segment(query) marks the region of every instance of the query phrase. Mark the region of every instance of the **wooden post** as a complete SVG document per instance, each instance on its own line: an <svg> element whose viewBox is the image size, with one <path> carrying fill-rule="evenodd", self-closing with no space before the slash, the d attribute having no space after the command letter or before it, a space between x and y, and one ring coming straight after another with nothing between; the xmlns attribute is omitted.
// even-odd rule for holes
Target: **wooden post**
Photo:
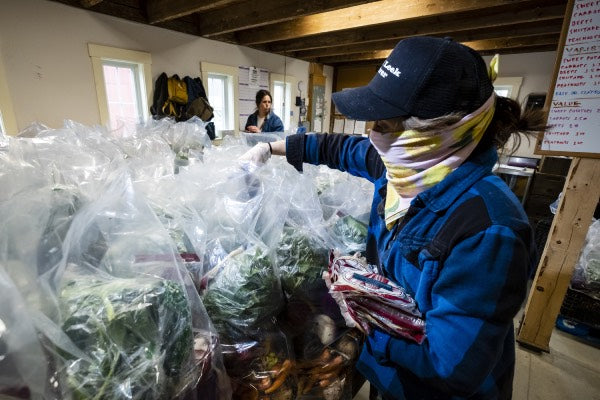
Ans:
<svg viewBox="0 0 600 400"><path fill-rule="evenodd" d="M551 226L549 234L528 299L523 320L520 326L517 341L525 345L549 352L549 341L575 266L580 255L600 194L600 159L584 158L573 158L555 218Z"/></svg>

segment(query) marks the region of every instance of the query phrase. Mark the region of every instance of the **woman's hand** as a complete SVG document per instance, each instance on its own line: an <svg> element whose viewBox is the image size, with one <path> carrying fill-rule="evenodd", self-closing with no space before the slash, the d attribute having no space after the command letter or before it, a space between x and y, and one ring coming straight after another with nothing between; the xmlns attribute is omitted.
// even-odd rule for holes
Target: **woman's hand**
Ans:
<svg viewBox="0 0 600 400"><path fill-rule="evenodd" d="M246 128L246 131L252 133L259 133L262 131L256 126L251 125Z"/></svg>

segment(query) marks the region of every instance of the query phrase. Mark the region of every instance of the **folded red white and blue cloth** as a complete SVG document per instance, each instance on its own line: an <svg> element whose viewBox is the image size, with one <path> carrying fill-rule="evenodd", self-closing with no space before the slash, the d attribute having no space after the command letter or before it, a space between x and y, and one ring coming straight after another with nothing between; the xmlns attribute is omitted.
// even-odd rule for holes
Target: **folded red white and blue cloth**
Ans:
<svg viewBox="0 0 600 400"><path fill-rule="evenodd" d="M408 339L421 344L426 337L425 330L426 325L414 299L400 286L374 271L367 263L365 259L358 255L350 256L339 256L331 251L328 270L323 272L323 277L331 295L335 299L348 326L355 327L369 335L371 327L375 327L391 335Z"/></svg>

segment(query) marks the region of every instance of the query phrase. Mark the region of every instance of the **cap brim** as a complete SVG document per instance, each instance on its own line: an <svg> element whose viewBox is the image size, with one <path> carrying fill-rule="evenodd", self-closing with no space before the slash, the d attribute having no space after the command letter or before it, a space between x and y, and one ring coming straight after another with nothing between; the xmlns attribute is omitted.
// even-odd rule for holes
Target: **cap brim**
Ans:
<svg viewBox="0 0 600 400"><path fill-rule="evenodd" d="M366 121L374 121L394 118L409 115L406 111L392 105L375 95L367 85L362 87L348 89L338 92L332 93L332 99L335 104L337 111L351 119Z"/></svg>

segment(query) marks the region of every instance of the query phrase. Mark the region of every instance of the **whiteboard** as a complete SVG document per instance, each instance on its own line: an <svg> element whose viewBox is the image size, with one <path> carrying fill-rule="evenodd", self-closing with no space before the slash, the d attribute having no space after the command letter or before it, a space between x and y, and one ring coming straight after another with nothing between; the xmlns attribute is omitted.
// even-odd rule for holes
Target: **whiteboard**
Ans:
<svg viewBox="0 0 600 400"><path fill-rule="evenodd" d="M600 2L591 0L571 0L572 7L568 24L563 30L559 51L560 63L555 75L551 101L545 105L548 109L548 123L552 127L538 138L535 154L576 156L581 157L600 157L600 75ZM565 17L569 19L569 8Z"/></svg>

